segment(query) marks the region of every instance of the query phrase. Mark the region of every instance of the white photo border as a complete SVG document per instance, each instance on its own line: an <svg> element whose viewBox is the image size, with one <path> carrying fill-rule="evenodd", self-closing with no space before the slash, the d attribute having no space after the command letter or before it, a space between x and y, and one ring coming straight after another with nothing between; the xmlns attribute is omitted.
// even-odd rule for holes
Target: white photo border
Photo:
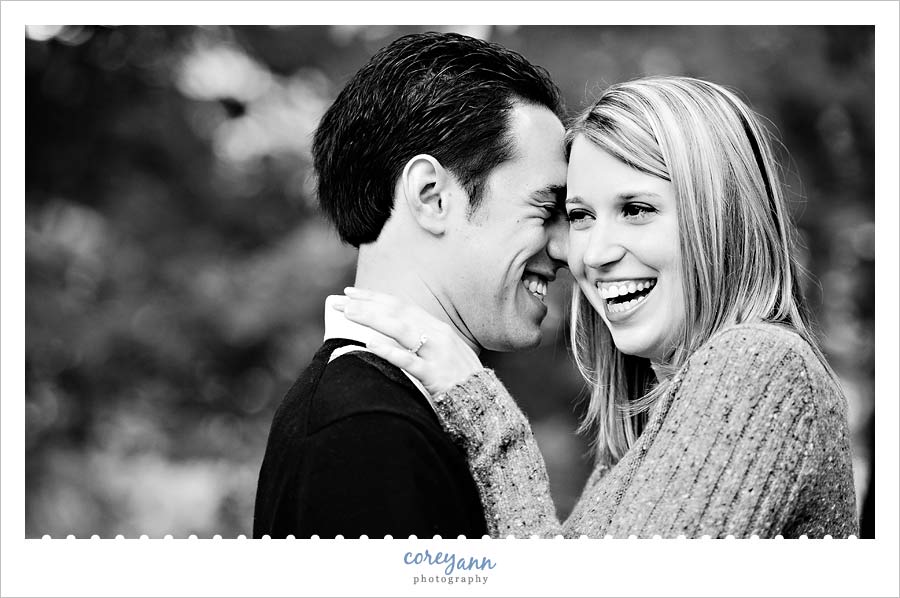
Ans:
<svg viewBox="0 0 900 598"><path fill-rule="evenodd" d="M6 595L222 595L523 595L771 595L896 596L900 591L898 576L898 341L898 167L898 20L898 2L294 2L2 2L2 177L2 254L2 378L2 524L0 594ZM851 541L571 540L319 540L25 540L24 459L24 272L25 171L24 24L87 24L289 24L451 24L762 25L793 24L874 25L876 46L876 397L878 416L876 427L876 539ZM453 583L413 579L447 577L444 566L404 564L426 549L432 556L439 551L495 565L451 573L467 579Z"/></svg>

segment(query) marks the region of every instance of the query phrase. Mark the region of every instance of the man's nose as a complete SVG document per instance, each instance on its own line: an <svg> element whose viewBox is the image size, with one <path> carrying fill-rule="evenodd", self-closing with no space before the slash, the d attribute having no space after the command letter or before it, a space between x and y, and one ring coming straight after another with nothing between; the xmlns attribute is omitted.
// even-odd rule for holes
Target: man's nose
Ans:
<svg viewBox="0 0 900 598"><path fill-rule="evenodd" d="M548 230L548 237L547 252L550 257L556 264L557 268L567 266L568 238L568 223L564 220L560 220L551 224Z"/></svg>

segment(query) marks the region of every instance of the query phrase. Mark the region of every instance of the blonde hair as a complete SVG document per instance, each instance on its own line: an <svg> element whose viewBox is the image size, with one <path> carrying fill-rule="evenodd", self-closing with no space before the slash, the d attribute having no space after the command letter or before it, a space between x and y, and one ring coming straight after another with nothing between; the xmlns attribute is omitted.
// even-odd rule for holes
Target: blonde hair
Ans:
<svg viewBox="0 0 900 598"><path fill-rule="evenodd" d="M729 325L753 321L780 323L799 333L827 366L810 329L800 287L801 268L796 259L797 232L792 224L772 148L772 137L756 115L733 93L719 85L687 77L652 77L611 86L572 123L567 134L568 146L579 134L633 168L671 182L676 195L685 303L684 326L665 366L667 375L676 372L700 346ZM615 464L635 441L654 403L667 392L672 376L663 376L658 385L648 360L618 352L606 326L576 285L573 295L571 320L572 346L578 368L592 388L582 431L596 429L595 448L600 464Z"/></svg>

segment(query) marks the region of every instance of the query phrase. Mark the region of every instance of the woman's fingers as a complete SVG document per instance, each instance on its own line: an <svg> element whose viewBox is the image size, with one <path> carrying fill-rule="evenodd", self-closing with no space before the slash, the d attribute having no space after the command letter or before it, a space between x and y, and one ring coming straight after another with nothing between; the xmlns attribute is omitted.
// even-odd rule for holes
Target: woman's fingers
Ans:
<svg viewBox="0 0 900 598"><path fill-rule="evenodd" d="M426 310L415 304L390 294L366 289L361 289L354 287L345 287L345 295L351 299L382 306L390 315L406 317L418 317L428 320L433 318Z"/></svg>
<svg viewBox="0 0 900 598"><path fill-rule="evenodd" d="M344 313L345 317L354 322L368 327L395 340L402 345L409 348L415 347L418 343L422 334L426 334L426 324L419 325L410 322L412 314L399 315L397 311L376 303L349 298L345 301L336 303L335 307Z"/></svg>
<svg viewBox="0 0 900 598"><path fill-rule="evenodd" d="M366 289L361 289L354 287L345 287L344 294L352 299L363 301L369 301L381 304L389 308L396 308L402 304L397 298L389 294ZM408 303L409 309L417 307Z"/></svg>
<svg viewBox="0 0 900 598"><path fill-rule="evenodd" d="M367 343L367 347L371 352L388 361L394 365L408 372L421 380L422 368L422 360L415 354L409 351L403 349L388 345L376 343Z"/></svg>
<svg viewBox="0 0 900 598"><path fill-rule="evenodd" d="M377 292L365 289L358 288L351 286L344 288L344 294L350 297L361 299L368 299L378 294Z"/></svg>

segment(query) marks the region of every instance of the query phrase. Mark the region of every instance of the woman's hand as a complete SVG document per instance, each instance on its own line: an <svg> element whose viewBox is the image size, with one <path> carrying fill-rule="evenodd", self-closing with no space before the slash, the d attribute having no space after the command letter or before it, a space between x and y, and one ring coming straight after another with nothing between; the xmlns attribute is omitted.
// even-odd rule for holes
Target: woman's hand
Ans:
<svg viewBox="0 0 900 598"><path fill-rule="evenodd" d="M334 306L342 311L347 319L370 328L394 340L405 349L383 344L366 344L369 350L419 379L433 397L439 394L484 368L475 353L448 324L442 322L419 307L384 293L348 287L344 290L347 300Z"/></svg>

